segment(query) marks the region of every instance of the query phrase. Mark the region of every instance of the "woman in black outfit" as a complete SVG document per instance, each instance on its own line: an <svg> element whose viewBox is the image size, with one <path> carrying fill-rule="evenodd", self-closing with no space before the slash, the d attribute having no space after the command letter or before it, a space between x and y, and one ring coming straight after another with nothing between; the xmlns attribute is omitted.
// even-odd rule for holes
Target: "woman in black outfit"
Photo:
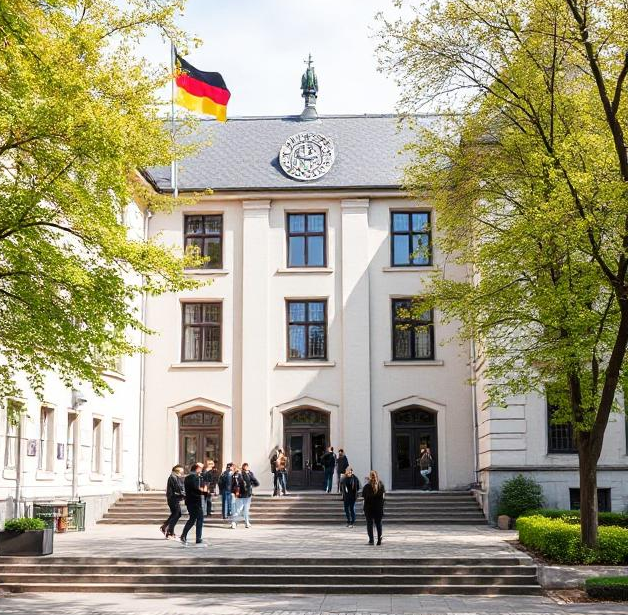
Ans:
<svg viewBox="0 0 628 615"><path fill-rule="evenodd" d="M172 468L171 474L167 482L166 492L167 502L170 509L171 513L167 520L164 522L160 528L161 531L167 539L175 537L174 530L175 526L181 515L181 502L185 496L184 481L183 483L184 467L177 465Z"/></svg>
<svg viewBox="0 0 628 615"><path fill-rule="evenodd" d="M365 485L362 491L364 513L367 521L367 531L369 539L368 545L374 545L373 527L374 523L377 531L377 546L381 545L382 541L382 521L384 510L385 487L379 479L377 472L372 470L369 475L369 480Z"/></svg>

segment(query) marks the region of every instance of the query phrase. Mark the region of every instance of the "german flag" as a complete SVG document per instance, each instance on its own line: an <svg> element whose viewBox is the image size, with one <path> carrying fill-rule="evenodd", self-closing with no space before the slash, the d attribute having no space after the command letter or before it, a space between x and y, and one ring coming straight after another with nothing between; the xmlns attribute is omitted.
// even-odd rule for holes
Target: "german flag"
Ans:
<svg viewBox="0 0 628 615"><path fill-rule="evenodd" d="M231 95L221 74L216 72L207 72L198 70L176 53L176 60L175 81L177 88L175 102L186 109L200 113L215 116L218 121L226 122L227 104Z"/></svg>

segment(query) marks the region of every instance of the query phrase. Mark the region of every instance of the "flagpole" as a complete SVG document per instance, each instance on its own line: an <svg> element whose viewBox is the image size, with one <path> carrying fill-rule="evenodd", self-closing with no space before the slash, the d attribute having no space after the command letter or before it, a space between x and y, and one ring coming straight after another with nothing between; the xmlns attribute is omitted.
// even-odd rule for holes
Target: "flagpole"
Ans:
<svg viewBox="0 0 628 615"><path fill-rule="evenodd" d="M174 198L178 198L178 164L176 158L176 138L175 115L175 76L176 54L174 43L171 40L171 72L172 76L171 85L171 129L174 151L171 166L171 186L172 184Z"/></svg>

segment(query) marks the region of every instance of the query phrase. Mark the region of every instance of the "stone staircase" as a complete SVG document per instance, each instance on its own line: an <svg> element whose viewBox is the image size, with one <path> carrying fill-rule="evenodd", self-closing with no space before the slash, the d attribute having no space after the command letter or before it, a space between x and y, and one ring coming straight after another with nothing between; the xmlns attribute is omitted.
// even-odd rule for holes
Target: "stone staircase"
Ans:
<svg viewBox="0 0 628 615"><path fill-rule="evenodd" d="M391 492L386 495L385 524L436 524L469 525L486 524L486 520L471 493L466 491L442 491L438 492ZM345 522L342 501L339 495L316 492L303 492L276 498L261 494L254 495L251 508L251 518L255 525L323 525L328 523L341 524ZM164 492L125 493L108 511L99 524L162 524L169 514ZM213 496L213 515L205 520L206 525L222 524L220 496ZM361 502L357 503L356 512L361 516Z"/></svg>
<svg viewBox="0 0 628 615"><path fill-rule="evenodd" d="M475 558L471 557L387 558L292 558L287 562L272 558L230 558L192 557L164 558L47 556L43 557L0 557L0 592L71 592L226 593L233 596L242 593L327 594L410 594L529 595L542 593L537 581L536 566L525 556Z"/></svg>

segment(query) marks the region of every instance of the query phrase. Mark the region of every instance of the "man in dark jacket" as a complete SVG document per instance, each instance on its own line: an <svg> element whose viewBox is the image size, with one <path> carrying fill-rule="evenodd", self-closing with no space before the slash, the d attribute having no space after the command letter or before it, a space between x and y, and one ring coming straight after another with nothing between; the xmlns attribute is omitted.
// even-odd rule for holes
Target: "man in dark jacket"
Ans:
<svg viewBox="0 0 628 615"><path fill-rule="evenodd" d="M233 463L227 463L225 470L219 477L218 484L219 492L221 496L222 506L222 518L226 519L232 515L232 480L233 476L232 469Z"/></svg>
<svg viewBox="0 0 628 615"><path fill-rule="evenodd" d="M339 449L337 458L336 463L337 485L338 492L342 491L340 483L341 481L341 477L345 472L349 466L349 462L347 457L345 454L343 449Z"/></svg>
<svg viewBox="0 0 628 615"><path fill-rule="evenodd" d="M327 452L322 456L321 460L324 470L324 489L327 493L331 493L332 487L334 470L336 465L336 457L334 450L332 446L330 446Z"/></svg>
<svg viewBox="0 0 628 615"><path fill-rule="evenodd" d="M184 484L183 479L184 469L181 465L177 465L172 468L172 472L168 479L166 489L166 495L167 501L170 511L170 515L160 528L161 531L167 539L175 536L174 531L176 524L181 516L181 502L185 496Z"/></svg>
<svg viewBox="0 0 628 615"><path fill-rule="evenodd" d="M236 471L233 476L232 489L234 496L235 503L233 515L231 519L231 528L236 529L238 521L243 520L246 528L250 528L250 508L254 487L258 487L260 483L256 478L250 469L248 463L244 463L240 471Z"/></svg>
<svg viewBox="0 0 628 615"><path fill-rule="evenodd" d="M340 483L340 487L344 505L344 510L347 520L347 527L353 527L356 519L355 506L360 488L360 484L359 479L355 476L351 467L347 467L344 473L344 476Z"/></svg>
<svg viewBox="0 0 628 615"><path fill-rule="evenodd" d="M202 541L203 517L204 519L202 501L207 491L208 487L203 484L201 475L203 467L201 463L194 463L190 469L190 474L187 475L184 481L185 495L185 503L189 514L189 518L185 525L180 539L184 546L187 546L187 534L192 527L196 524L196 544L206 546Z"/></svg>

